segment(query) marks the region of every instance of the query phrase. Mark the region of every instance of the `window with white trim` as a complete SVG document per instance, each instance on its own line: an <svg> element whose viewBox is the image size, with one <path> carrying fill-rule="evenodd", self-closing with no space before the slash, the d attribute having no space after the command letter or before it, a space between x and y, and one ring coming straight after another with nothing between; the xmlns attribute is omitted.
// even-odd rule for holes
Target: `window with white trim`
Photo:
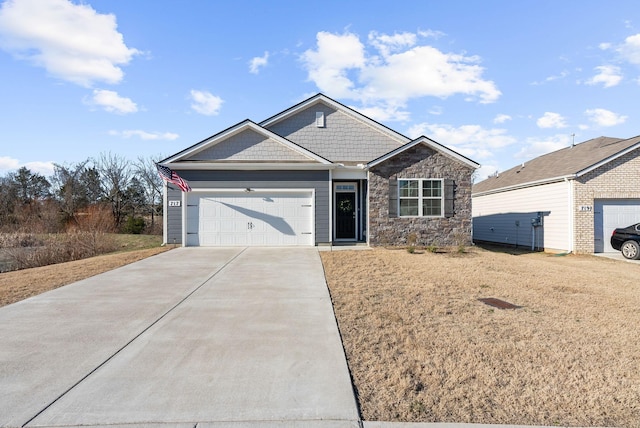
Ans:
<svg viewBox="0 0 640 428"><path fill-rule="evenodd" d="M443 217L443 212L444 200L443 183L443 179L398 179L398 190L399 212L399 217Z"/></svg>

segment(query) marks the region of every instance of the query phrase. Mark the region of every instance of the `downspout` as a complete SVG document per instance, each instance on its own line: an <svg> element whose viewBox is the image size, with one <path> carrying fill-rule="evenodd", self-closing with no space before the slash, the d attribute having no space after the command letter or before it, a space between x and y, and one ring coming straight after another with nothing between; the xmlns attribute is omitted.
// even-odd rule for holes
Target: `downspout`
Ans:
<svg viewBox="0 0 640 428"><path fill-rule="evenodd" d="M370 218L369 214L371 209L370 200L370 191L369 187L370 179L370 173L369 169L366 164L361 167L366 171L367 176L366 177L366 211L365 216L366 216L365 220L366 234L365 238L367 246L370 246L370 242L369 238L370 236Z"/></svg>
<svg viewBox="0 0 640 428"><path fill-rule="evenodd" d="M329 245L333 245L333 204L334 192L332 174L332 169L329 169L329 184L328 182L329 190L329 222L328 233Z"/></svg>
<svg viewBox="0 0 640 428"><path fill-rule="evenodd" d="M168 199L167 182L163 180L163 237L163 246L168 244L168 236Z"/></svg>
<svg viewBox="0 0 640 428"><path fill-rule="evenodd" d="M181 201L182 209L181 207L182 217L182 247L187 247L187 236L188 238L187 229L187 210L188 206L187 201L187 192L181 191Z"/></svg>
<svg viewBox="0 0 640 428"><path fill-rule="evenodd" d="M532 230L532 240L531 251L535 251L535 236L536 228L533 224L531 228Z"/></svg>
<svg viewBox="0 0 640 428"><path fill-rule="evenodd" d="M575 234L575 219L574 194L573 190L574 186L574 181L569 179L565 176L565 182L567 183L568 195L569 223L568 232L569 230L568 243L568 252L572 253L574 248Z"/></svg>

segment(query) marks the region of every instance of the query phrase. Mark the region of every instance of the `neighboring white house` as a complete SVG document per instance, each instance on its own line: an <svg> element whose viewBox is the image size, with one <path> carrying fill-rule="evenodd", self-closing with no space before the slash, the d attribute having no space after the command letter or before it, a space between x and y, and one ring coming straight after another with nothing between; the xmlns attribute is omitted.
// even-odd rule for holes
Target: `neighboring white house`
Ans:
<svg viewBox="0 0 640 428"><path fill-rule="evenodd" d="M544 155L505 171L474 185L472 193L473 237L476 242L490 242L555 251L583 253L612 252L609 240L613 229L630 225L640 221L640 136L627 139L600 137Z"/></svg>

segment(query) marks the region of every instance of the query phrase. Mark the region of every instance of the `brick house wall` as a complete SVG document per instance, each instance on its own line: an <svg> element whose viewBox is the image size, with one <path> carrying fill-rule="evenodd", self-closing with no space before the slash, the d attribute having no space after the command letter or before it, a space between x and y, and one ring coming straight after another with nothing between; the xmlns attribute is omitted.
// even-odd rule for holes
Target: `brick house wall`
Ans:
<svg viewBox="0 0 640 428"><path fill-rule="evenodd" d="M423 144L419 144L368 170L369 196L369 242L370 246L393 245L406 245L410 235L415 234L416 245L423 246L433 245L444 246L471 245L472 241L471 230L472 221L471 198L472 176L474 169L454 159ZM409 217L389 217L389 181L391 177L401 178L450 179L454 181L454 216L447 218Z"/></svg>
<svg viewBox="0 0 640 428"><path fill-rule="evenodd" d="M640 199L640 148L620 157L580 177L574 181L574 248L576 253L593 253L595 249L594 222L594 211L579 211L579 206L595 206L595 199Z"/></svg>

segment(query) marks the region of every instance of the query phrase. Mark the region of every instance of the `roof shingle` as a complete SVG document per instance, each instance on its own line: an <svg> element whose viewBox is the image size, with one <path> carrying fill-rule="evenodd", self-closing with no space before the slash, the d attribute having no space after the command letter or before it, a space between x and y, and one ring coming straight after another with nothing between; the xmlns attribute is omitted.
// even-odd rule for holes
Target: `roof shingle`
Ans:
<svg viewBox="0 0 640 428"><path fill-rule="evenodd" d="M578 174L582 171L609 159L631 147L640 144L640 136L627 139L612 138L603 136L546 154L491 177L473 186L473 193L480 193L519 186L561 177L566 177Z"/></svg>

